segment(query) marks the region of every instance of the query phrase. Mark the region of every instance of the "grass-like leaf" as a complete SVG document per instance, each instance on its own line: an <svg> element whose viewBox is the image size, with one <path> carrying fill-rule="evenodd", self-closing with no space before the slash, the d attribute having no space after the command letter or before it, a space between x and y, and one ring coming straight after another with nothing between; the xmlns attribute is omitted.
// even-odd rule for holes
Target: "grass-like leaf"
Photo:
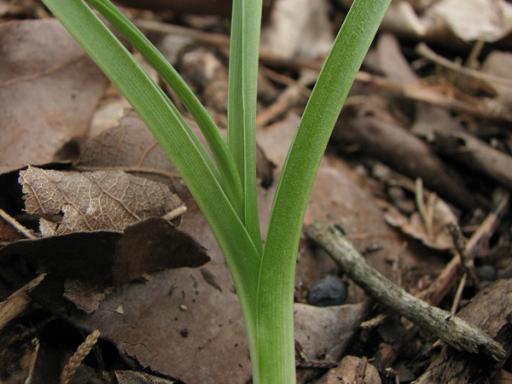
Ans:
<svg viewBox="0 0 512 384"><path fill-rule="evenodd" d="M355 0L339 32L333 47L324 65L302 117L298 132L290 149L277 190L259 274L257 335L258 355L268 357L260 360L258 371L264 375L261 381L265 383L295 383L293 323L293 300L295 263L304 214L309 200L310 192L315 176L333 128L353 82L389 4L391 0ZM283 361L284 355L289 360Z"/></svg>
<svg viewBox="0 0 512 384"><path fill-rule="evenodd" d="M223 251L234 278L242 305L247 310L249 302L254 302L256 279L253 271L258 268L259 254L250 236L219 182L214 165L202 145L164 93L148 76L125 48L92 11L83 0L43 0L44 4L57 16L68 30L132 105L146 123L179 171L201 209L207 218L216 237Z"/></svg>
<svg viewBox="0 0 512 384"><path fill-rule="evenodd" d="M228 101L228 145L235 159L242 180L244 195L244 209L243 220L255 243L261 244L261 237L257 201L256 174L256 113L257 91L258 61L262 6L262 0L233 0L229 68Z"/></svg>
<svg viewBox="0 0 512 384"><path fill-rule="evenodd" d="M126 49L82 0L43 0L138 112L176 166L208 221L223 251L233 276L246 322L255 384L295 384L295 370L293 326L293 302L295 261L304 214L315 175L329 138L355 76L369 47L390 0L355 0L338 35L310 98L284 167L275 198L265 246L262 246L257 207L255 144L256 93L258 66L258 51L261 16L261 0L233 0L232 40L230 50L228 117L228 142L226 146L210 116L175 70L133 24L107 0L87 0L95 7L135 46L175 91L198 123L209 145L213 159L194 134L170 99L149 77Z"/></svg>

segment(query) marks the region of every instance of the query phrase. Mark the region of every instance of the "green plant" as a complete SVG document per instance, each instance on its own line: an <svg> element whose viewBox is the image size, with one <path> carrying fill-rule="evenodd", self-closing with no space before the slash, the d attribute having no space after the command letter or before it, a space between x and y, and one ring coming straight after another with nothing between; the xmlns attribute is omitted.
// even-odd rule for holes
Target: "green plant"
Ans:
<svg viewBox="0 0 512 384"><path fill-rule="evenodd" d="M303 218L314 178L332 130L358 70L391 0L355 0L340 30L311 95L282 172L275 198L268 232L263 243L260 229L257 205L255 146L256 91L258 64L258 52L262 5L260 0L233 0L229 77L228 116L228 141L224 141L211 117L176 71L142 33L108 0L42 0L63 24L139 113L179 171L209 223L223 252L233 277L245 319L253 368L253 382L261 384L295 384L295 362L293 330L293 301L295 261ZM139 51L176 93L198 124L209 148L203 146L169 98L149 77L126 49L92 10L91 5Z"/></svg>

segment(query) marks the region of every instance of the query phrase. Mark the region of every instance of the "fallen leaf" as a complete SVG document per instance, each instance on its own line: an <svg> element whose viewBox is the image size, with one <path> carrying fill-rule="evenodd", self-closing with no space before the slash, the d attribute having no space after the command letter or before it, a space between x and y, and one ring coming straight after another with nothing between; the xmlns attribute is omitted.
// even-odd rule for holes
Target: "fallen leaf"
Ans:
<svg viewBox="0 0 512 384"><path fill-rule="evenodd" d="M19 181L23 188L26 212L36 215L56 224L55 234L65 234L74 232L99 230L103 229L116 230L123 230L126 226L153 216L161 216L173 210L182 205L181 200L165 185L117 171L75 172L67 172L48 170L33 167L29 167L25 170L20 172ZM61 220L54 219L63 215Z"/></svg>
<svg viewBox="0 0 512 384"><path fill-rule="evenodd" d="M302 304L295 304L295 337L307 358L315 360L338 361L341 357L354 333L358 328L366 313L365 304L359 304L325 307L318 307Z"/></svg>
<svg viewBox="0 0 512 384"><path fill-rule="evenodd" d="M417 81L417 77L402 53L399 41L393 34L385 33L379 37L376 50L379 67L389 79L401 84L409 84Z"/></svg>
<svg viewBox="0 0 512 384"><path fill-rule="evenodd" d="M191 267L201 266L209 260L203 248L189 236L162 218L150 218L127 227L124 232L108 231L81 232L43 238L35 240L22 240L9 244L0 250L0 257L5 263L7 257L23 258L25 262L44 272L48 272L55 276L102 287L126 283L140 277L146 273L152 273L170 268Z"/></svg>
<svg viewBox="0 0 512 384"><path fill-rule="evenodd" d="M428 17L435 18L445 23L453 32L460 39L467 42L478 40L482 40L488 42L494 42L502 38L512 31L512 5L504 0L467 0L463 1L455 0L441 0L431 7L426 13Z"/></svg>
<svg viewBox="0 0 512 384"><path fill-rule="evenodd" d="M510 71L512 64L512 55L510 52L494 50L486 57L481 69L483 73L489 74L510 81L512 78ZM498 99L502 101L503 104L509 108L512 107L512 87L507 84L502 84L502 82L497 82L494 85L498 93Z"/></svg>
<svg viewBox="0 0 512 384"><path fill-rule="evenodd" d="M176 171L150 131L144 123L133 110L126 110L124 115L120 118L118 124L104 131L85 142L81 148L81 152L78 164L79 166L102 167L136 167L162 171L171 173Z"/></svg>
<svg viewBox="0 0 512 384"><path fill-rule="evenodd" d="M406 234L420 241L427 246L434 249L444 251L449 250L453 248L453 241L448 228L448 224L458 225L458 219L448 205L442 200L437 198L432 206L433 211L431 228L428 230L424 220L418 212L413 213L409 218L396 209L391 206L388 207L385 217L387 223L394 227L400 228Z"/></svg>
<svg viewBox="0 0 512 384"><path fill-rule="evenodd" d="M263 28L262 35L262 47L270 52L285 58L291 58L299 56L309 58L317 58L326 55L329 51L333 40L333 36L328 14L329 10L328 3L323 0L314 1L304 0L281 0L276 2L268 24ZM300 30L302 33L295 33Z"/></svg>
<svg viewBox="0 0 512 384"><path fill-rule="evenodd" d="M91 167L98 170L102 167L124 169L140 176L161 182L171 183L173 187L186 193L177 181L179 174L156 141L148 128L135 112L128 110L124 116L119 120L119 124L101 133L84 143L81 149L81 155L78 163L78 167ZM274 165L266 156L266 152L261 147L257 146L256 160L257 164L257 175L264 187L272 185ZM199 137L202 142L206 145L198 126L191 122L191 128ZM220 132L224 135L225 131Z"/></svg>
<svg viewBox="0 0 512 384"><path fill-rule="evenodd" d="M186 203L189 209L182 217L180 228L207 249L210 259L206 275L198 269L173 269L154 274L145 284L129 284L109 295L91 316L76 315L71 319L75 324L90 329L99 329L104 337L114 342L122 353L136 359L142 366L187 383L214 384L218 383L235 384L248 382L251 374L245 331L237 298L233 288L231 277L215 239L205 219L191 199L187 198ZM117 313L116 308L123 307L123 314Z"/></svg>
<svg viewBox="0 0 512 384"><path fill-rule="evenodd" d="M257 139L258 143L264 150L267 157L276 166L275 173L280 173L284 164L291 142L297 131L301 119L295 113L290 113L283 120L269 126L259 129L257 133Z"/></svg>
<svg viewBox="0 0 512 384"><path fill-rule="evenodd" d="M18 167L27 164L43 164L65 156L65 145L87 134L91 117L107 83L106 79L56 19L47 20L15 21L0 25L0 116L0 133L2 137L0 156L0 164Z"/></svg>
<svg viewBox="0 0 512 384"><path fill-rule="evenodd" d="M345 356L338 367L331 369L323 378L316 383L319 384L338 384L353 383L376 384L381 384L380 376L376 368L365 358L361 358L354 356Z"/></svg>

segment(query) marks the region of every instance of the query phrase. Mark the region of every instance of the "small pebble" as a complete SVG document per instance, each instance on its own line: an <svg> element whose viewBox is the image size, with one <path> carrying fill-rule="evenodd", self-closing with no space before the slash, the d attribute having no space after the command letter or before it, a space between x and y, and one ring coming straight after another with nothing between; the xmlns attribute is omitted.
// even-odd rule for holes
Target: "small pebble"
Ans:
<svg viewBox="0 0 512 384"><path fill-rule="evenodd" d="M475 272L477 276L480 280L487 281L495 281L497 277L497 273L496 268L492 265L486 264L475 268Z"/></svg>
<svg viewBox="0 0 512 384"><path fill-rule="evenodd" d="M315 283L315 284L311 289L308 295L308 303L317 306L328 306L341 305L345 303L347 296L347 288L345 282L335 275L328 275L323 278Z"/></svg>
<svg viewBox="0 0 512 384"><path fill-rule="evenodd" d="M189 336L189 332L188 329L184 328L186 329L182 329L180 330L180 334L183 338L187 338Z"/></svg>

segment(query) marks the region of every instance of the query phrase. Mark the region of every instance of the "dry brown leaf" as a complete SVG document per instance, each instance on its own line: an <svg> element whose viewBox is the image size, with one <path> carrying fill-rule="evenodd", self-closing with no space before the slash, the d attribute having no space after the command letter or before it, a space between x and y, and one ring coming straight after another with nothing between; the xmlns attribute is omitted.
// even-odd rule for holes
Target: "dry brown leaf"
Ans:
<svg viewBox="0 0 512 384"><path fill-rule="evenodd" d="M118 125L102 132L84 143L81 149L81 153L79 161L79 166L110 167L129 167L133 166L145 168L156 169L168 172L175 172L167 157L156 141L154 137L146 126L134 111L128 109L119 121Z"/></svg>
<svg viewBox="0 0 512 384"><path fill-rule="evenodd" d="M431 7L427 12L428 17L444 23L450 28L457 37L466 42L478 40L482 40L488 42L494 42L502 38L512 31L512 5L505 0L441 0Z"/></svg>
<svg viewBox="0 0 512 384"><path fill-rule="evenodd" d="M123 168L144 177L163 182L169 183L169 179L174 179L178 174L165 153L158 144L147 127L134 111L128 110L120 120L118 125L103 132L85 142L81 149L81 154L78 165L82 167L114 167ZM268 187L273 181L273 173L274 165L267 158L264 151L258 145L256 154L257 168L257 175L263 186ZM191 127L203 143L205 142L197 126L191 122ZM173 183L174 188L181 188L177 183Z"/></svg>
<svg viewBox="0 0 512 384"><path fill-rule="evenodd" d="M266 50L282 57L290 58L298 56L310 58L315 58L323 56L327 54L333 41L333 35L329 18L329 6L327 1L323 0L312 1L306 0L278 0L275 5L268 24L264 28L262 32L262 45ZM301 34L296 32L301 30Z"/></svg>
<svg viewBox="0 0 512 384"><path fill-rule="evenodd" d="M376 50L377 57L380 70L383 71L387 78L401 84L409 84L417 81L417 77L402 53L399 41L394 35L387 33L383 33L378 40Z"/></svg>
<svg viewBox="0 0 512 384"><path fill-rule="evenodd" d="M295 304L295 318L296 340L300 345L305 356L312 360L316 360L339 361L348 343L361 323L366 312L364 304L352 304L339 306L323 307L318 307L302 304Z"/></svg>
<svg viewBox="0 0 512 384"><path fill-rule="evenodd" d="M0 165L21 166L27 164L40 164L53 161L57 157L61 158L66 156L62 151L63 147L72 140L84 136L88 129L90 119L107 83L106 79L56 19L47 20L18 21L0 24L0 114L0 135L2 139L0 150Z"/></svg>
<svg viewBox="0 0 512 384"><path fill-rule="evenodd" d="M28 265L61 278L66 278L102 287L123 284L140 277L146 273L152 273L168 269L186 267L198 267L210 260L201 246L185 233L175 228L172 224L161 218L150 218L127 227L124 232L108 231L80 232L32 240L21 240L7 245L0 250L0 258L7 263L7 257L23 257Z"/></svg>
<svg viewBox="0 0 512 384"><path fill-rule="evenodd" d="M482 65L482 72L498 77L512 81L512 77L510 69L512 66L512 53L504 51L495 50L489 54ZM508 108L512 108L512 87L506 84L496 83L495 86L498 93L498 99Z"/></svg>
<svg viewBox="0 0 512 384"><path fill-rule="evenodd" d="M20 173L20 183L23 188L26 212L39 216L50 222L56 223L55 234L63 234L84 231L91 231L104 229L117 230L123 230L126 226L153 216L161 216L182 205L181 200L174 194L165 185L118 171L74 172L63 172L30 167ZM54 217L62 215L61 221L56 221Z"/></svg>
<svg viewBox="0 0 512 384"><path fill-rule="evenodd" d="M381 384L380 376L376 368L365 358L361 358L354 356L345 356L338 367L332 369L316 384L343 384L347 383Z"/></svg>
<svg viewBox="0 0 512 384"><path fill-rule="evenodd" d="M458 219L451 209L442 199L436 198L430 208L432 211L432 221L429 229L427 226L423 217L417 212L413 213L410 217L405 216L392 206L389 206L385 215L386 222L394 227L398 227L406 234L420 241L428 247L438 250L449 250L453 248L453 240L447 225L451 224L458 225Z"/></svg>
<svg viewBox="0 0 512 384"><path fill-rule="evenodd" d="M392 3L382 23L382 29L390 31L398 35L423 41L430 41L456 47L461 47L461 41L468 42L480 40L492 43L504 38L512 29L512 6L505 0L438 0L421 7L417 10L413 8L409 1L397 1Z"/></svg>

